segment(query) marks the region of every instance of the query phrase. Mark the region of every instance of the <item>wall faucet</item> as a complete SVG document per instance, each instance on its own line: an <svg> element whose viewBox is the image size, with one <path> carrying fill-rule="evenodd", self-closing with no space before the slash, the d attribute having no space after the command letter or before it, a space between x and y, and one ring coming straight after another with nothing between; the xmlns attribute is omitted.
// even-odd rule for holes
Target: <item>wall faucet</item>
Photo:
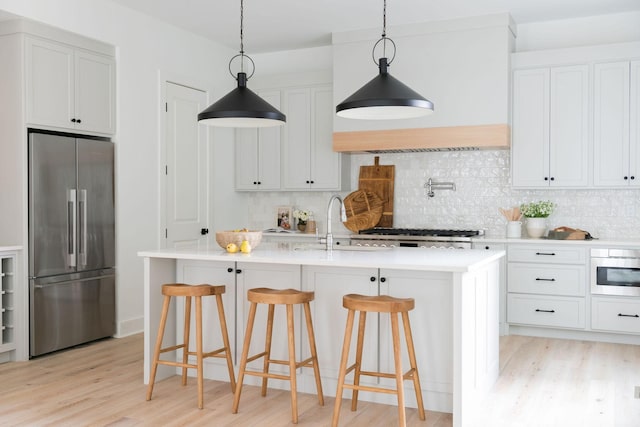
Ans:
<svg viewBox="0 0 640 427"><path fill-rule="evenodd" d="M326 247L327 251L331 251L333 246L332 225L332 214L331 216L333 202L336 200L340 203L341 215L341 221L343 222L347 221L346 210L343 201L341 197L337 195L333 195L330 199L328 204L327 213L327 232L325 242L326 240Z"/></svg>
<svg viewBox="0 0 640 427"><path fill-rule="evenodd" d="M426 195L431 198L435 196L434 190L438 189L441 190L451 190L456 191L456 187L455 183L451 182L433 182L432 178L429 178L427 182L423 185L426 189Z"/></svg>

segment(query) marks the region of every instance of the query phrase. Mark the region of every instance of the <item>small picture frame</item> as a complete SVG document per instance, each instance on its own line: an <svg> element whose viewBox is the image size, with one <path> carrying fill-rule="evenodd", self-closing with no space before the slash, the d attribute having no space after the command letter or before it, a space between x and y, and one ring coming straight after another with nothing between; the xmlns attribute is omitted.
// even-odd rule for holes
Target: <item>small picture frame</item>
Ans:
<svg viewBox="0 0 640 427"><path fill-rule="evenodd" d="M293 210L292 206L281 206L277 208L277 226L285 230L292 230L294 225L293 223L294 221L292 214Z"/></svg>

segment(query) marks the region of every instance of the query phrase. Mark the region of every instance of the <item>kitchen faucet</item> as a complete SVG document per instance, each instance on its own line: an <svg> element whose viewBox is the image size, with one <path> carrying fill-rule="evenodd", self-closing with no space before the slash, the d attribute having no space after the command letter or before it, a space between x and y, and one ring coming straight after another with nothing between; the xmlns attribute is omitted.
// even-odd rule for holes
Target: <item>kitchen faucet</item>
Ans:
<svg viewBox="0 0 640 427"><path fill-rule="evenodd" d="M333 246L332 225L331 213L332 209L333 202L337 199L340 204L341 208L341 221L343 222L347 221L346 210L343 201L339 195L333 195L330 199L328 204L327 213L327 232L325 240L326 242L326 250L331 251Z"/></svg>

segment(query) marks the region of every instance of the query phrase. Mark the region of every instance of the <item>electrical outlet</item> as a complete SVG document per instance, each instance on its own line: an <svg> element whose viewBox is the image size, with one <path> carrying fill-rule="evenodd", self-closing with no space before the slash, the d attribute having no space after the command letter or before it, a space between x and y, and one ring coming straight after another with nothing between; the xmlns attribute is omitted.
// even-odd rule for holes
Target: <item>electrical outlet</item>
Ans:
<svg viewBox="0 0 640 427"><path fill-rule="evenodd" d="M640 386L635 386L634 395L634 396L636 399L640 399Z"/></svg>

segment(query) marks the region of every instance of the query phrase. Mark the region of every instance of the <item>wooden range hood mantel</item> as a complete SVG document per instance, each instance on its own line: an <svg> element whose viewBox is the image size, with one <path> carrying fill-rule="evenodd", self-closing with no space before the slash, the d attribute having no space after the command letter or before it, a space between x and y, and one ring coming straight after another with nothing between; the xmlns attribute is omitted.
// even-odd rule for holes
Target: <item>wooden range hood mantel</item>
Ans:
<svg viewBox="0 0 640 427"><path fill-rule="evenodd" d="M333 152L368 152L372 153L389 152L413 152L478 150L493 149L510 149L510 126L506 124L465 126L422 128L366 131L333 132Z"/></svg>

